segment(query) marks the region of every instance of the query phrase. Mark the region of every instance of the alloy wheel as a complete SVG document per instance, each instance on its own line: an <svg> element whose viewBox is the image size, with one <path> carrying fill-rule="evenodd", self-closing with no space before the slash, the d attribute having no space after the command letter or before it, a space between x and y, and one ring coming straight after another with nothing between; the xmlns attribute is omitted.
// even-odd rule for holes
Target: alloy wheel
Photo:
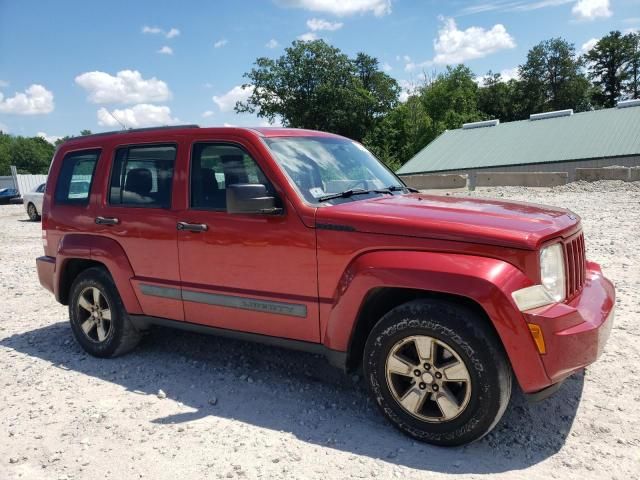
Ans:
<svg viewBox="0 0 640 480"><path fill-rule="evenodd" d="M407 337L397 343L390 349L385 366L385 373L388 386L396 402L409 414L421 420L432 423L439 423L452 420L462 414L469 402L471 395L471 380L469 372L462 358L446 343L429 336L416 335Z"/></svg>
<svg viewBox="0 0 640 480"><path fill-rule="evenodd" d="M78 297L78 314L79 324L85 336L90 340L94 342L102 342L108 338L112 328L111 309L106 298L98 288L94 287L87 287L82 291Z"/></svg>

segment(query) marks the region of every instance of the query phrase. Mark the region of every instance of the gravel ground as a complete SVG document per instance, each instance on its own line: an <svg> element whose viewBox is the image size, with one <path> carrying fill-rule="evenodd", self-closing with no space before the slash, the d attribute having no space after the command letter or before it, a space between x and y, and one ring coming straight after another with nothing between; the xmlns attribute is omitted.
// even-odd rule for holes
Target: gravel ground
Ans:
<svg viewBox="0 0 640 480"><path fill-rule="evenodd" d="M437 478L456 477L479 478L489 474L498 478L532 479L637 478L640 471L640 347L637 326L640 314L637 292L640 288L640 183L569 184L555 189L497 188L452 194L501 197L569 207L583 217L589 258L601 263L606 275L615 281L618 291L617 320L604 356L585 372L570 378L555 396L539 404L530 404L517 392L500 425L482 441L462 448L444 449L416 443L391 428L371 404L360 377L346 377L315 356L235 341L159 329L150 334L135 352L118 359L100 360L87 356L72 340L65 307L56 304L52 296L39 286L33 259L42 252L39 224L28 222L22 206L0 206L0 478L52 479L207 478Z"/></svg>

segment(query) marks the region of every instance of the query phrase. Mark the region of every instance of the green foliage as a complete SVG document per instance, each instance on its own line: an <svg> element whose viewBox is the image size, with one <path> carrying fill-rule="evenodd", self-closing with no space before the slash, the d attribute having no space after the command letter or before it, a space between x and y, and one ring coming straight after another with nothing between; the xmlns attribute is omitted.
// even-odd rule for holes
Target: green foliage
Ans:
<svg viewBox="0 0 640 480"><path fill-rule="evenodd" d="M286 127L309 128L334 132L360 141L374 123L396 105L400 89L397 82L380 70L377 60L360 52L354 60L321 40L308 42L296 41L286 49L284 55L275 60L262 57L256 60L254 68L244 76L250 81L246 86L252 88L252 95L244 102L239 102L234 109L238 112L249 112L272 121L279 119Z"/></svg>
<svg viewBox="0 0 640 480"><path fill-rule="evenodd" d="M46 174L56 148L41 137L32 137L12 136L4 133L0 133L0 175L10 175L10 165L15 165L19 173Z"/></svg>
<svg viewBox="0 0 640 480"><path fill-rule="evenodd" d="M593 81L594 89L593 99L597 105L605 107L613 107L623 94L631 72L626 68L631 58L631 41L634 36L624 36L618 31L613 31L601 38L591 50L585 54L584 58L588 64L589 78Z"/></svg>
<svg viewBox="0 0 640 480"><path fill-rule="evenodd" d="M18 173L41 174L47 174L56 147L72 136L67 136L56 141L54 146L39 136L33 137L14 136L0 131L0 175L10 175L10 165L16 165ZM82 130L79 135L87 135L91 134L91 130Z"/></svg>
<svg viewBox="0 0 640 480"><path fill-rule="evenodd" d="M518 90L519 82L513 79L505 82L500 73L494 73L489 71L483 79L483 86L478 89L478 109L482 112L484 119L499 119L502 121L512 121L520 119L525 115L522 110L519 100Z"/></svg>
<svg viewBox="0 0 640 480"><path fill-rule="evenodd" d="M628 59L626 64L625 71L627 77L627 81L624 90L625 96L628 98L635 99L640 98L640 33L636 32L637 33L629 33L625 38L627 49L626 54Z"/></svg>
<svg viewBox="0 0 640 480"><path fill-rule="evenodd" d="M554 38L542 42L532 48L528 53L526 62L519 67L520 80L520 101L527 114L558 110L569 108L579 111L587 110L591 107L589 95L591 90L589 82L582 71L583 62L575 53L574 45L561 38Z"/></svg>

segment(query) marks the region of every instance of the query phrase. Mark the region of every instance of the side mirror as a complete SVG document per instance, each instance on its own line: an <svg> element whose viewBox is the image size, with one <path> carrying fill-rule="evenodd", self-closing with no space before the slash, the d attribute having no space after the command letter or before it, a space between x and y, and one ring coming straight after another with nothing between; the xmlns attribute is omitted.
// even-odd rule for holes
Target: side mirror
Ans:
<svg viewBox="0 0 640 480"><path fill-rule="evenodd" d="M234 184L226 186L226 198L227 212L233 214L269 214L273 215L282 213L282 208L276 207L277 199L278 198L268 192L266 186L262 184Z"/></svg>

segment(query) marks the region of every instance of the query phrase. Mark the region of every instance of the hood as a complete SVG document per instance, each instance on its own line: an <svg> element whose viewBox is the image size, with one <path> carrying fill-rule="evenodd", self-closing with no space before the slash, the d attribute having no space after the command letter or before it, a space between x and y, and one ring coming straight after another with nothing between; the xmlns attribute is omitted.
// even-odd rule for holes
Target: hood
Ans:
<svg viewBox="0 0 640 480"><path fill-rule="evenodd" d="M357 231L371 233L419 237L488 244L528 249L538 249L541 242L554 237L571 234L579 227L580 217L565 209L528 203L464 197L415 194L408 194L364 199L356 197L351 202L319 208L316 215L317 223L353 228Z"/></svg>

